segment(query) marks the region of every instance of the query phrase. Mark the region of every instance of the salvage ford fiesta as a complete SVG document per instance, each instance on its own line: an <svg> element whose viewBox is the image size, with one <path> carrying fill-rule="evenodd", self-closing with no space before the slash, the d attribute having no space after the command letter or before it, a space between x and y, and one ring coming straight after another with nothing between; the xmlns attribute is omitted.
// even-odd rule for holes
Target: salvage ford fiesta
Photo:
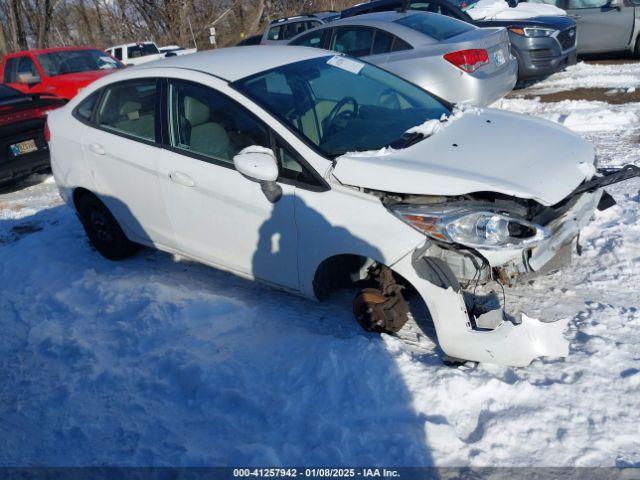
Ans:
<svg viewBox="0 0 640 480"><path fill-rule="evenodd" d="M569 351L561 322L545 323L520 312L481 311L466 304L463 285L497 281L508 285L524 275L556 268L569 254L579 232L597 208L606 208L615 202L601 187L638 175L638 168L629 166L616 171L596 171L593 147L560 125L494 109L459 111L423 90L373 65L326 51L295 47L273 47L266 56L260 47L242 47L177 57L111 75L92 84L66 106L50 114L48 122L53 171L63 199L75 209L93 246L108 259L120 259L132 254L140 244L179 254L314 298L324 299L334 290L356 283L358 291L352 307L359 322L370 331L399 331L411 315L406 295L415 291L428 307L442 350L451 358L523 366L540 356L563 356Z"/></svg>

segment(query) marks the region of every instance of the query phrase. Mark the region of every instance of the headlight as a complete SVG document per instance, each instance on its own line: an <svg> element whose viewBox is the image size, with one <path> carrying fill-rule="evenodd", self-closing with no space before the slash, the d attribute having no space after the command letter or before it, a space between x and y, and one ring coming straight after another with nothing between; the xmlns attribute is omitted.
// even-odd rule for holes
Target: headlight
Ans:
<svg viewBox="0 0 640 480"><path fill-rule="evenodd" d="M455 243L481 249L499 249L503 248L532 246L551 236L549 231L541 226L503 214L489 211L478 211L457 207L443 207L436 209L429 207L415 206L397 206L391 211L402 220L433 239L449 243Z"/></svg>
<svg viewBox="0 0 640 480"><path fill-rule="evenodd" d="M522 28L518 27L510 27L509 30L510 31L517 34L522 36L535 38L544 37L549 37L553 35L557 30L549 28L531 27L526 27Z"/></svg>

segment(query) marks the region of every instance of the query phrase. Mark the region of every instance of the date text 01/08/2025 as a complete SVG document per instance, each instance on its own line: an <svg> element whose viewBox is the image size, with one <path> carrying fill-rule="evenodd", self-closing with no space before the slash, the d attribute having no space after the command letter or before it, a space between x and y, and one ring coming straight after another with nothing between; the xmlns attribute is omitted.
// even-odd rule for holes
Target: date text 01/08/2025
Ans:
<svg viewBox="0 0 640 480"><path fill-rule="evenodd" d="M307 468L303 469L291 468L237 468L233 470L233 477L251 477L264 478L285 477L294 478L298 477L305 478L326 478L351 477L380 478L384 477L388 478L401 477L397 470L381 468Z"/></svg>

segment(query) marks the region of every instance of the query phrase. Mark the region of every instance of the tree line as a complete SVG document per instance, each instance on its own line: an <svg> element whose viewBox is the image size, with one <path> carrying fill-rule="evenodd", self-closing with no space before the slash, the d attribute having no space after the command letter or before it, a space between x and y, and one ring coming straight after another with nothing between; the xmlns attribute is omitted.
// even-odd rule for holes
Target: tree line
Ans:
<svg viewBox="0 0 640 480"><path fill-rule="evenodd" d="M273 19L296 14L326 10L338 10L353 4L355 0L0 0L0 55L26 49L81 45L88 45L103 48L124 43L152 40L161 45L177 44L184 47L212 48L209 39L209 27L215 26L217 45L222 46L233 44L245 37L258 33Z"/></svg>

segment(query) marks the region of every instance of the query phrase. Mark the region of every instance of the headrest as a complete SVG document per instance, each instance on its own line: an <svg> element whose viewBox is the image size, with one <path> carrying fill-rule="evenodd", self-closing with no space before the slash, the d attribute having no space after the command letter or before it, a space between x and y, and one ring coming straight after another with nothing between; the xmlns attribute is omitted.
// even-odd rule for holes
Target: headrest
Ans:
<svg viewBox="0 0 640 480"><path fill-rule="evenodd" d="M121 106L120 111L120 115L126 115L129 120L137 120L140 116L139 112L142 106L140 103L132 101L127 101Z"/></svg>
<svg viewBox="0 0 640 480"><path fill-rule="evenodd" d="M185 96L184 99L184 103L185 117L193 127L203 124L209 121L210 117L210 110L208 106L193 97Z"/></svg>

